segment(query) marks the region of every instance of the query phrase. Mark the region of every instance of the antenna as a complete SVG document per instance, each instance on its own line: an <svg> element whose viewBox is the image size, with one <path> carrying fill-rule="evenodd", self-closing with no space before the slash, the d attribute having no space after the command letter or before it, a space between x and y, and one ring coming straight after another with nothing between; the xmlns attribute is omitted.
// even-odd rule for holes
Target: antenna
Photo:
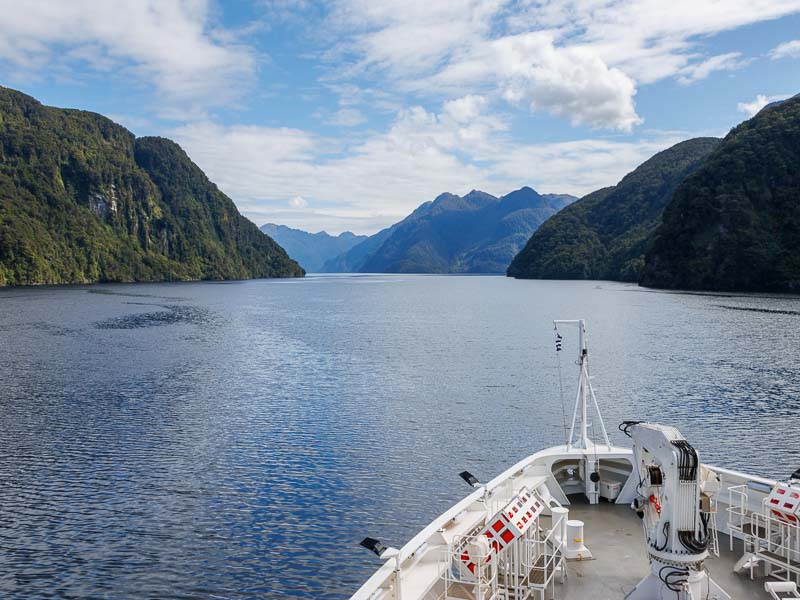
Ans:
<svg viewBox="0 0 800 600"><path fill-rule="evenodd" d="M589 376L588 367L588 348L587 350L585 319L577 320L554 320L556 328L560 325L577 325L579 334L578 363L580 371L576 400L569 437L568 450L575 448L588 449L590 445L587 431L588 425L589 402L593 403L605 443L610 448L610 442ZM576 432L576 422L580 412L580 432Z"/></svg>

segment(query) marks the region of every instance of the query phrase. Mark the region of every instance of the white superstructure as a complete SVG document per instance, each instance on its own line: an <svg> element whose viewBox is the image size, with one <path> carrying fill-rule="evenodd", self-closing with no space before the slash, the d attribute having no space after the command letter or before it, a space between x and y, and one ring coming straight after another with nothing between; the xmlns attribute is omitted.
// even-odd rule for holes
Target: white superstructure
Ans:
<svg viewBox="0 0 800 600"><path fill-rule="evenodd" d="M713 600L790 597L800 576L800 484L784 483L702 464L695 449L675 428L650 423L628 422L621 427L632 437L633 449L611 446L589 375L585 321L556 321L556 347L561 350L560 326L577 326L579 384L567 443L534 453L485 484L466 471L460 475L474 488L471 493L428 525L400 549L389 548L371 537L361 543L386 561L350 600L549 600L554 599ZM598 425L591 430L602 438L598 444L589 433L590 413ZM727 536L727 543L720 543L720 535Z"/></svg>

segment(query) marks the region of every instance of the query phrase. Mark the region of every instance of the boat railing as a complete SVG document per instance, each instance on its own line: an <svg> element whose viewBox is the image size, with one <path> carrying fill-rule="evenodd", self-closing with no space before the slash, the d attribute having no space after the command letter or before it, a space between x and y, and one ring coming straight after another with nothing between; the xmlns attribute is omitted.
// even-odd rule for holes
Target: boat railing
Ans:
<svg viewBox="0 0 800 600"><path fill-rule="evenodd" d="M523 563L529 575L529 586L538 592L539 597L544 600L546 590L551 583L554 585L554 575L561 571L563 583L565 572L565 565L562 546L565 542L562 533L562 524L559 519L550 530L543 530L544 536L530 538L524 542L525 549Z"/></svg>
<svg viewBox="0 0 800 600"><path fill-rule="evenodd" d="M728 487L728 494L727 521L729 533L729 550L733 552L733 544L736 534L745 541L749 533L749 527L751 523L748 508L749 504L748 489L747 484L742 484Z"/></svg>
<svg viewBox="0 0 800 600"><path fill-rule="evenodd" d="M800 527L795 523L789 523L774 516L765 508L764 513L751 513L751 536L753 543L753 552L757 558L763 560L766 567L765 575L800 582ZM755 561L752 561L750 570L752 578Z"/></svg>
<svg viewBox="0 0 800 600"><path fill-rule="evenodd" d="M480 547L476 540L485 539L481 534L458 536L450 543L442 554L439 568L443 582L443 590L437 597L441 600L462 600L466 597L483 600L492 600L498 597L498 562L496 554L491 551L487 553L475 551L476 546Z"/></svg>
<svg viewBox="0 0 800 600"><path fill-rule="evenodd" d="M717 517L718 508L717 493L701 493L701 513L707 524L708 546L708 551L716 557L720 557Z"/></svg>
<svg viewBox="0 0 800 600"><path fill-rule="evenodd" d="M443 583L436 597L440 600L471 598L488 600L498 594L504 598L526 598L533 597L544 600L549 586L555 586L554 576L561 571L562 581L566 571L562 546L566 543L564 515L554 516L549 524L537 517L533 525L518 538L499 551L489 543L483 533L455 537L443 553L439 569ZM482 543L489 553L479 550Z"/></svg>

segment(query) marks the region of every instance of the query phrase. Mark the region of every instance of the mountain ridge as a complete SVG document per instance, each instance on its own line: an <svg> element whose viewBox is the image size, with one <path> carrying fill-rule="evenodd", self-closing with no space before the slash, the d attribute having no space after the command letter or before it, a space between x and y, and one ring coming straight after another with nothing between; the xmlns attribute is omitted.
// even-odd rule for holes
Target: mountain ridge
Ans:
<svg viewBox="0 0 800 600"><path fill-rule="evenodd" d="M576 198L563 194L540 194L527 186L499 198L475 188L463 196L445 192L430 201L422 203L407 217L372 236L346 253L326 263L324 270L329 272L338 271L416 273L502 273L515 253L540 224Z"/></svg>
<svg viewBox="0 0 800 600"><path fill-rule="evenodd" d="M267 223L258 228L264 233L272 238L286 250L290 257L297 261L307 272L320 272L327 261L348 251L354 246L367 239L366 235L357 235L349 231L343 232L336 236L331 235L324 231L312 233L299 229L273 223Z"/></svg>
<svg viewBox="0 0 800 600"><path fill-rule="evenodd" d="M131 132L98 113L45 106L31 96L0 86L0 285L56 284L125 281L158 281L303 276L303 270L270 238L239 213L233 202L219 190L174 142L158 137L136 138Z"/></svg>
<svg viewBox="0 0 800 600"><path fill-rule="evenodd" d="M652 244L647 254L641 284L648 287L724 291L760 291L797 293L800 289L800 94L770 105L733 129L698 170L681 184L666 210L660 227L654 232Z"/></svg>

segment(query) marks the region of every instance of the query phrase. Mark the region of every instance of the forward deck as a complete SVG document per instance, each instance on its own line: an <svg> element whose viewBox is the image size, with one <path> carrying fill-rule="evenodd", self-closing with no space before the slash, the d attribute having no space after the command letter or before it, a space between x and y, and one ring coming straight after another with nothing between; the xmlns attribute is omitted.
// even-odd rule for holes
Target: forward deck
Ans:
<svg viewBox="0 0 800 600"><path fill-rule="evenodd" d="M641 522L629 507L605 502L593 506L571 496L570 519L580 519L585 523L584 531L585 543L593 554L594 560L569 562L567 582L555 585L556 597L560 600L618 600L625 597L649 571ZM771 596L763 589L764 579L750 580L749 576L735 574L732 570L742 551L742 541L735 541L733 554L728 550L729 542L727 535L719 534L720 557L713 556L705 563L711 576L734 600L768 600ZM547 600L553 598L552 591L548 590Z"/></svg>
<svg viewBox="0 0 800 600"><path fill-rule="evenodd" d="M434 520L400 549L390 548L378 553L386 561L350 600L452 600L457 599L622 600L651 572L642 522L629 507L634 500L645 501L648 511L639 506L650 528L663 523L659 498L666 502L665 524L692 516L683 531L693 531L704 508L709 530L717 532L720 557L711 553L704 566L713 581L734 600L769 600L770 594L764 590L764 575L782 569L784 577L800 580L800 528L796 516L774 516L764 508L778 482L757 476L701 463L696 451L675 428L633 421L624 422L622 430L634 440L634 449L611 445L590 380L584 321L556 321L554 325L578 325L580 374L577 397L567 444L539 450L484 484L467 471L460 474L474 489L471 493ZM750 539L759 559L750 561L753 570L739 576L732 571L744 551L741 540L734 544L735 552L728 551L729 533ZM652 586L637 589L638 600L667 600L670 587L652 578ZM569 520L583 520L583 540L594 559L562 562L563 557L585 555L579 536L569 534ZM707 578L692 568L697 577L682 596L700 600ZM588 437L588 415L593 407L599 430L599 443ZM675 539L665 553L679 561L683 549ZM374 550L376 541L368 537L366 547ZM556 351L560 350L561 335L556 333ZM662 565L676 564L662 557ZM780 506L794 510L788 501Z"/></svg>

